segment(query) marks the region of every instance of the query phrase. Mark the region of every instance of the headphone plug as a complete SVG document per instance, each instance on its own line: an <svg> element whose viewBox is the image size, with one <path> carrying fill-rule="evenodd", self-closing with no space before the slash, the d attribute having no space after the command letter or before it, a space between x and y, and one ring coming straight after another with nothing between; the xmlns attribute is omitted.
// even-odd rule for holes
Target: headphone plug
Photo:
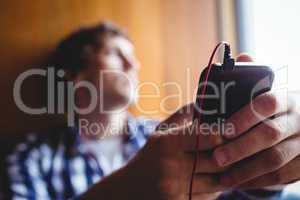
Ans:
<svg viewBox="0 0 300 200"><path fill-rule="evenodd" d="M227 43L225 43L223 60L222 68L225 70L233 70L235 65L235 61L231 56L231 52L230 45Z"/></svg>

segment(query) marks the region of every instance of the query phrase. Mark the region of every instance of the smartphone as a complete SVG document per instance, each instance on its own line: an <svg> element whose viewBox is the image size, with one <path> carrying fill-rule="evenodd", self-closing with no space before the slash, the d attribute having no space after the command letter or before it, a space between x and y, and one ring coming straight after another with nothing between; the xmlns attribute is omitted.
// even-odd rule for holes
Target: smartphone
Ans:
<svg viewBox="0 0 300 200"><path fill-rule="evenodd" d="M246 62L236 62L233 68L224 68L222 64L213 64L210 71L207 82L204 82L208 67L205 68L201 74L199 81L196 100L196 107L194 110L194 120L200 119L201 123L215 123L224 121L241 108L252 101L257 96L263 93L271 90L274 78L274 73L269 66ZM205 87L205 95L201 95L202 88Z"/></svg>

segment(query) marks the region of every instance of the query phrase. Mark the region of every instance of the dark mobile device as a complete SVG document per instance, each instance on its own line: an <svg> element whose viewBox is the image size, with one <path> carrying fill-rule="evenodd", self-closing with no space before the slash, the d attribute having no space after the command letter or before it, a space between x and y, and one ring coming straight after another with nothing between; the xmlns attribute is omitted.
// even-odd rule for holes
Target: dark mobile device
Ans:
<svg viewBox="0 0 300 200"><path fill-rule="evenodd" d="M207 128L215 127L224 124L225 120L244 106L249 103L257 96L272 89L271 88L274 78L274 74L270 67L251 63L236 62L231 56L229 43L223 41L217 44L209 60L209 64L202 72L199 80L195 107L193 115L193 119L194 123L199 121L203 125ZM223 64L212 64L212 61L217 51L221 45L224 45L224 49ZM192 169L190 185L189 186L189 200L192 200L193 180L197 164L197 154L194 155L194 164ZM195 150L199 149L200 139L198 134L195 146ZM224 129L222 128L217 132L223 134Z"/></svg>
<svg viewBox="0 0 300 200"><path fill-rule="evenodd" d="M198 87L196 102L196 108L194 112L194 119L200 119L201 123L213 123L223 121L228 118L242 107L250 102L254 98L259 95L270 90L274 79L274 74L271 68L267 66L250 63L236 62L231 67L227 67L221 64L213 64L209 73L207 82L204 81L208 68L207 66L201 74ZM201 95L201 91L204 86L205 88L205 95Z"/></svg>

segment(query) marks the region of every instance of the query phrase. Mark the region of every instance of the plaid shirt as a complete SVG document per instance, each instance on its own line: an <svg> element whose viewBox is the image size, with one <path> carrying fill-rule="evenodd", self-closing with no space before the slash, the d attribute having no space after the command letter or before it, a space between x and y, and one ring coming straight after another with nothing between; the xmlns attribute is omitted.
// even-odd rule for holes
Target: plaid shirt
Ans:
<svg viewBox="0 0 300 200"><path fill-rule="evenodd" d="M51 199L68 199L76 197L85 191L93 184L100 180L104 175L101 165L97 160L94 155L82 148L80 139L77 128L69 128L50 129L48 134L29 134L24 142L17 145L14 152L6 157L6 173L7 182L2 192L5 199L33 199L40 199L44 200ZM128 123L129 133L128 137L124 138L122 145L123 150L122 155L126 163L145 143L150 134L153 132L157 124L156 121L145 118L139 118L129 117ZM218 199L253 199L253 196L249 193L238 191L232 191L224 193ZM279 192L274 192L256 191L255 194L259 194L263 199L271 197L278 196Z"/></svg>

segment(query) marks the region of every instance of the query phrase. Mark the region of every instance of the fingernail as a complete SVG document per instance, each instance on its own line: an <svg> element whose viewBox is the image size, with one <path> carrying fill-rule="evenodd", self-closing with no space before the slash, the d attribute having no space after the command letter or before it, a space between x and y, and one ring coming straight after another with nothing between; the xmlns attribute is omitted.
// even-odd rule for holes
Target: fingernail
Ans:
<svg viewBox="0 0 300 200"><path fill-rule="evenodd" d="M228 157L224 150L220 149L216 149L214 153L215 160L216 160L219 166L224 166L228 161Z"/></svg>
<svg viewBox="0 0 300 200"><path fill-rule="evenodd" d="M233 124L232 124L228 122L226 123L225 123L224 127L225 127L223 131L224 131L223 133L224 137L228 139L232 139L232 138L236 137L236 132L234 127Z"/></svg>

